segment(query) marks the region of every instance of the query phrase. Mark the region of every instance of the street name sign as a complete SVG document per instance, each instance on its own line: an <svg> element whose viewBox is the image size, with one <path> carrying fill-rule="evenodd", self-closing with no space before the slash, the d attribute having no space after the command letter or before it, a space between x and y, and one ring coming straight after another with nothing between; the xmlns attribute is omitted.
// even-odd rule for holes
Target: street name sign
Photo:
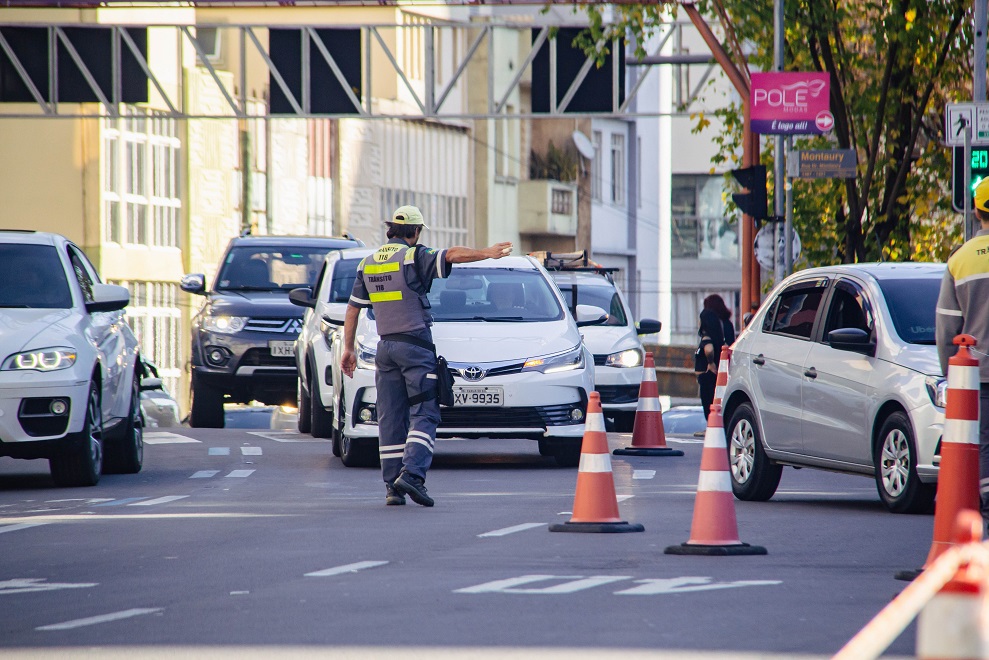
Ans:
<svg viewBox="0 0 989 660"><path fill-rule="evenodd" d="M946 105L945 118L945 146L958 147L964 146L964 128L967 122L972 128L972 134L971 145L989 145L989 102L968 102L966 103L950 103Z"/></svg>
<svg viewBox="0 0 989 660"><path fill-rule="evenodd" d="M794 178L816 179L821 178L856 178L857 155L854 149L836 149L834 150L803 150L791 152L791 157L787 159L787 175Z"/></svg>

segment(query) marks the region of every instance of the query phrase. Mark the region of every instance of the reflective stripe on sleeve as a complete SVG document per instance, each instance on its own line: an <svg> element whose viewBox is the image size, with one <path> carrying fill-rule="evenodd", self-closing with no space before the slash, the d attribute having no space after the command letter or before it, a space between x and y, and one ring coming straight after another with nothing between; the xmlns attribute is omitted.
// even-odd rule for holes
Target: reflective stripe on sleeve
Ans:
<svg viewBox="0 0 989 660"><path fill-rule="evenodd" d="M385 273L396 272L400 269L400 265L396 262L388 262L390 263L378 264L369 264L364 267L364 273L371 275L381 274Z"/></svg>
<svg viewBox="0 0 989 660"><path fill-rule="evenodd" d="M351 295L350 302L354 303L358 305L364 305L366 306L371 304L371 301L358 298L355 296Z"/></svg>
<svg viewBox="0 0 989 660"><path fill-rule="evenodd" d="M402 301L403 297L402 291L391 291L393 292L369 293L370 303L381 302Z"/></svg>
<svg viewBox="0 0 989 660"><path fill-rule="evenodd" d="M446 260L445 258L446 250L441 250L437 256L436 263L437 273L437 277L441 279L444 278L444 265Z"/></svg>
<svg viewBox="0 0 989 660"><path fill-rule="evenodd" d="M950 316L962 317L962 313L961 310L954 310L940 307L936 307L936 312L941 315Z"/></svg>

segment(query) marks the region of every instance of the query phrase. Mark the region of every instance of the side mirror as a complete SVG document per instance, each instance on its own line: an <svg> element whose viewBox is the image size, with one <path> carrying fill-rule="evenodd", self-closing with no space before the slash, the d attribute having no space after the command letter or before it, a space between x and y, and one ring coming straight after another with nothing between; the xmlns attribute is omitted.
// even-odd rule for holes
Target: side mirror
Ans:
<svg viewBox="0 0 989 660"><path fill-rule="evenodd" d="M832 348L839 350L861 353L869 356L873 356L875 352L876 344L871 340L868 332L859 328L842 328L828 332L828 342Z"/></svg>
<svg viewBox="0 0 989 660"><path fill-rule="evenodd" d="M659 321L651 319L641 319L636 326L636 331L638 335L645 335L658 333L661 331L662 325Z"/></svg>
<svg viewBox="0 0 989 660"><path fill-rule="evenodd" d="M185 274L180 281L180 289L189 293L199 295L203 295L205 291L205 275L200 273Z"/></svg>
<svg viewBox="0 0 989 660"><path fill-rule="evenodd" d="M312 295L311 289L307 287L292 289L289 293L289 300L294 304L302 307L315 308L316 302Z"/></svg>
<svg viewBox="0 0 989 660"><path fill-rule="evenodd" d="M108 312L121 310L129 304L130 300L129 292L127 288L119 285L103 284L93 284L92 289L93 301L86 303L86 309L90 312Z"/></svg>
<svg viewBox="0 0 989 660"><path fill-rule="evenodd" d="M590 305L577 305L575 318L577 327L583 327L591 325L597 325L606 322L609 316L605 310L599 307Z"/></svg>

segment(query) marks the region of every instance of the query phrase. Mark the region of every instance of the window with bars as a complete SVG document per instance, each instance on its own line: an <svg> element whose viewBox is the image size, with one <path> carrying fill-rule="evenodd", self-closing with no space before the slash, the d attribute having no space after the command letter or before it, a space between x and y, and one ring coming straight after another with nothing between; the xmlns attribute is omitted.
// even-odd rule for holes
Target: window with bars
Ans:
<svg viewBox="0 0 989 660"><path fill-rule="evenodd" d="M626 188L625 136L620 134L612 134L611 137L611 201L617 205L625 205Z"/></svg>
<svg viewBox="0 0 989 660"><path fill-rule="evenodd" d="M557 214L571 215L573 206L573 197L572 193L569 189L557 188L551 189L551 209L552 213Z"/></svg>
<svg viewBox="0 0 989 660"><path fill-rule="evenodd" d="M180 342L181 311L178 305L178 287L175 283L146 281L137 282L115 281L111 283L127 286L132 300L126 310L125 318L138 338L141 354L154 362L167 389L174 394L177 390L182 373L179 353Z"/></svg>
<svg viewBox="0 0 989 660"><path fill-rule="evenodd" d="M120 118L103 118L102 196L104 209L104 241L114 243L174 247L179 247L179 227L181 204L178 180L178 169L180 144L176 120L158 115L131 114Z"/></svg>

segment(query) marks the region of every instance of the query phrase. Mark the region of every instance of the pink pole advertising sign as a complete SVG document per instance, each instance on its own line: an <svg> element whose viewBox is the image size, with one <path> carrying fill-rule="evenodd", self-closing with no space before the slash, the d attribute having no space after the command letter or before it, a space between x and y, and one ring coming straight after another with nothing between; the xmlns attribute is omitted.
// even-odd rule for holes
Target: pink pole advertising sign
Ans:
<svg viewBox="0 0 989 660"><path fill-rule="evenodd" d="M834 118L830 111L829 94L829 75L825 73L783 72L751 73L750 110L751 131L761 134L792 135L820 135L828 132L833 128Z"/></svg>

